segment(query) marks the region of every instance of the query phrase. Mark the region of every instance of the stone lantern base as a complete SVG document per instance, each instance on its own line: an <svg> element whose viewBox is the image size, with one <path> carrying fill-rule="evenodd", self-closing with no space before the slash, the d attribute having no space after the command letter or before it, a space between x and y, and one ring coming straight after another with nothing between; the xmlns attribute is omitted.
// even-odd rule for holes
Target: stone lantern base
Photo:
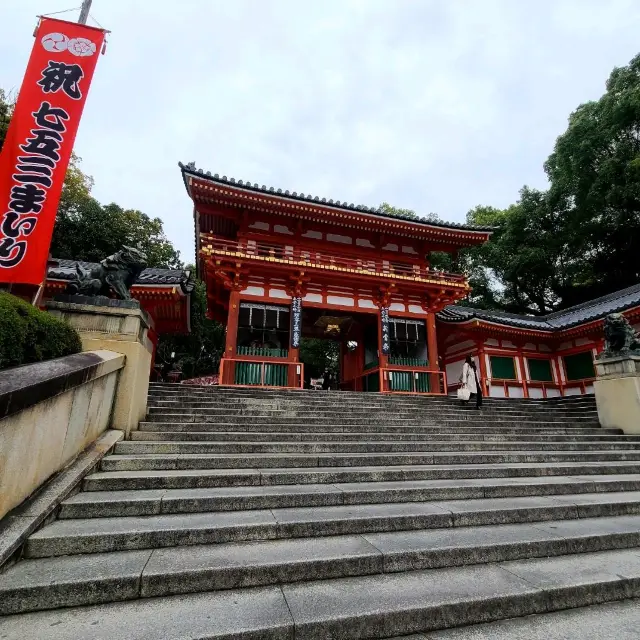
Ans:
<svg viewBox="0 0 640 640"><path fill-rule="evenodd" d="M125 432L126 438L132 430L137 429L139 422L145 418L153 346L148 336L148 330L154 325L151 317L142 309L137 300L117 300L101 297L61 295L46 303L47 311L72 326L79 333L84 351L106 350L126 355L125 365L120 373L115 397L111 427Z"/></svg>
<svg viewBox="0 0 640 640"><path fill-rule="evenodd" d="M640 434L640 355L621 355L602 359L596 361L597 378L594 384L598 415L602 427L622 429L627 434Z"/></svg>

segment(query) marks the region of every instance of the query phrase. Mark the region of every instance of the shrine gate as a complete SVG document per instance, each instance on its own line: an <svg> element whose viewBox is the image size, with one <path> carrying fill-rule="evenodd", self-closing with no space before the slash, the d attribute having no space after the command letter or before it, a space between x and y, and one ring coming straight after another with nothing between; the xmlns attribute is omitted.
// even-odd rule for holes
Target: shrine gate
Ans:
<svg viewBox="0 0 640 640"><path fill-rule="evenodd" d="M340 387L347 390L434 394L447 394L446 374L439 363L435 313L468 294L470 287L464 275L440 272L430 267L431 252L447 252L455 257L461 248L485 243L491 232L487 228L430 222L385 215L374 209L253 184L199 171L193 163L181 166L185 187L193 202L199 274L206 281L209 316L226 325L226 343L220 371L221 385L300 388L304 383L304 364L300 360L300 340L306 336L340 341Z"/></svg>

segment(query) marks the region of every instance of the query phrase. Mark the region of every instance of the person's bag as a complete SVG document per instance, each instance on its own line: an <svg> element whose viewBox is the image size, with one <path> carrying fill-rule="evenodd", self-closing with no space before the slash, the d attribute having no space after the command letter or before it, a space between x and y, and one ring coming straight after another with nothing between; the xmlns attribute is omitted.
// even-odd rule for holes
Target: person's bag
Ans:
<svg viewBox="0 0 640 640"><path fill-rule="evenodd" d="M467 387L463 386L457 390L457 395L458 399L465 402L469 400L470 396L470 391Z"/></svg>

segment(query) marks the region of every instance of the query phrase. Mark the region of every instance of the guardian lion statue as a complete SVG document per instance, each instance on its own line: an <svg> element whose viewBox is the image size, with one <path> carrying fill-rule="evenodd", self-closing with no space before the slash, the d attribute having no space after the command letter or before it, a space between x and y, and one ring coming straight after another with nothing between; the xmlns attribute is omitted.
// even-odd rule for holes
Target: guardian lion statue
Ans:
<svg viewBox="0 0 640 640"><path fill-rule="evenodd" d="M620 313L614 313L607 316L604 321L604 326L605 348L600 357L609 357L629 354L640 355L640 340L637 334L629 324L628 320Z"/></svg>
<svg viewBox="0 0 640 640"><path fill-rule="evenodd" d="M103 260L97 265L90 269L86 269L77 263L75 278L70 281L66 289L66 293L90 296L109 296L113 294L117 297L124 300L131 299L130 289L140 274L145 269L147 259L146 255L138 249L125 246L119 251Z"/></svg>

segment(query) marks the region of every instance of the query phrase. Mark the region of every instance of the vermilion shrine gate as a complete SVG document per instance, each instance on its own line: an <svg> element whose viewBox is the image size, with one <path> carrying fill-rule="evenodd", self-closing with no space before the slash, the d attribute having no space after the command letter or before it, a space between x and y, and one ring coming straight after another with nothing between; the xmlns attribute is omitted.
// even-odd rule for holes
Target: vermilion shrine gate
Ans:
<svg viewBox="0 0 640 640"><path fill-rule="evenodd" d="M435 313L469 294L469 284L463 275L439 272L430 267L430 253L436 251L456 255L461 248L484 243L491 233L487 228L441 224L389 216L372 209L279 190L205 174L192 165L181 165L185 185L194 205L198 264L201 277L206 281L210 316L226 325L226 344L220 372L221 384L301 387L304 382L304 365L300 361L299 345L301 337L326 337L339 340L341 389L440 394L447 393L446 375L439 365Z"/></svg>

